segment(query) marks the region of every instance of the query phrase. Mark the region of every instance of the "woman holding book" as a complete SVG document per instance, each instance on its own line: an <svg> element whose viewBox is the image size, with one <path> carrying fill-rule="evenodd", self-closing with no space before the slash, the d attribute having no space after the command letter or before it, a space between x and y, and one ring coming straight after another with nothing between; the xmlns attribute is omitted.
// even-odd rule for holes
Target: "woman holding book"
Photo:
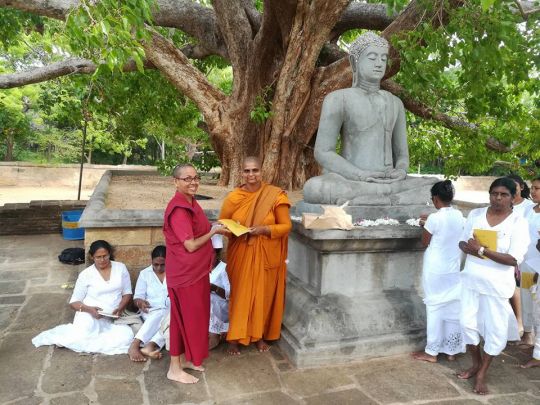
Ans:
<svg viewBox="0 0 540 405"><path fill-rule="evenodd" d="M223 204L219 219L231 219L249 228L249 233L236 237L231 237L227 251L227 271L231 287L229 309L229 328L227 336L229 354L239 354L239 344L248 345L253 342L261 353L270 349L265 340L277 340L280 336L285 297L286 265L288 235L292 227L289 214L290 203L285 192L279 188L263 182L261 172L261 163L257 157L247 157L243 163L243 184L229 193Z"/></svg>
<svg viewBox="0 0 540 405"><path fill-rule="evenodd" d="M94 263L79 274L70 302L70 306L75 312L73 323L61 325L40 334L31 341L36 347L55 344L77 352L100 353L110 355L127 353L130 344L133 339L133 333L129 325L117 325L113 323L114 319L122 315L132 296L130 278L126 266L122 263L113 260L113 248L109 243L103 240L97 240L90 245L89 254Z"/></svg>
<svg viewBox="0 0 540 405"><path fill-rule="evenodd" d="M489 187L490 207L473 209L469 214L459 246L466 255L465 267L462 273L461 318L464 340L472 359L472 367L458 374L460 379L476 378L473 392L484 395L488 393L486 382L487 372L493 358L501 353L509 340L519 340L518 324L508 301L515 290L514 267L522 261L529 245L529 235L527 223L523 217L513 212L512 201L516 193L516 186L513 180L506 178L498 178ZM479 345L481 336L484 340L483 351Z"/></svg>

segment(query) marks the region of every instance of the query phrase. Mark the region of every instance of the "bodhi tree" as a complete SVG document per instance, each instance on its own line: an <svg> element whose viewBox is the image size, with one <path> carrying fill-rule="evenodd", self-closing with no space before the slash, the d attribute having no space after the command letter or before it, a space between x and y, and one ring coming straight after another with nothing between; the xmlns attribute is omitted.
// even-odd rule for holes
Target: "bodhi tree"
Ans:
<svg viewBox="0 0 540 405"><path fill-rule="evenodd" d="M0 88L11 88L71 74L98 74L103 69L122 71L156 69L179 91L192 100L204 117L204 126L222 163L221 184L235 184L239 181L241 159L247 155L259 154L263 160L263 174L266 180L287 188L301 187L305 180L319 171L312 150L323 98L331 91L351 85L351 74L345 44L363 29L379 30L393 45L383 88L400 97L408 110L418 118L416 128L435 129L436 136L453 138L463 146L455 159L464 163L487 153L526 155L540 149L533 132L538 130L538 70L540 50L539 6L536 1L500 0L389 0L378 2L362 2L347 0L218 0L211 1L165 0L0 0L0 6L47 18L65 21L64 44L69 50L64 59L30 70L0 75ZM198 67L198 60L216 58L231 65L233 75L232 86L228 91L215 87Z"/></svg>

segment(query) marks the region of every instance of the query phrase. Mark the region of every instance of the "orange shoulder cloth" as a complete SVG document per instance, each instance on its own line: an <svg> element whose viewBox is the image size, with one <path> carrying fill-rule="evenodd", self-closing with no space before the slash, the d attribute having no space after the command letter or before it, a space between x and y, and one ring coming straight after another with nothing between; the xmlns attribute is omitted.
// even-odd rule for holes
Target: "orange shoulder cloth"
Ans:
<svg viewBox="0 0 540 405"><path fill-rule="evenodd" d="M250 227L261 224L268 213L273 207L278 196L282 191L280 188L267 183L263 183L259 191L259 195L249 209L245 226Z"/></svg>

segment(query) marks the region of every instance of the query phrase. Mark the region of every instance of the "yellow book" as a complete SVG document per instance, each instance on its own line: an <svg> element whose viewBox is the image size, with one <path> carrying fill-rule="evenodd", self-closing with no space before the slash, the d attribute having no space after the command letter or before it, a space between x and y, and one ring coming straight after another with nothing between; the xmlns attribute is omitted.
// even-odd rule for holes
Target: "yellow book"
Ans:
<svg viewBox="0 0 540 405"><path fill-rule="evenodd" d="M520 284L521 288L528 289L533 285L535 284L534 279L534 275L537 273L521 272L521 282Z"/></svg>
<svg viewBox="0 0 540 405"><path fill-rule="evenodd" d="M231 219L221 219L217 222L219 222L226 226L228 230L232 232L235 236L240 236L249 232L249 228L245 227L245 226L238 223Z"/></svg>
<svg viewBox="0 0 540 405"><path fill-rule="evenodd" d="M493 251L497 251L497 231L489 230L478 229L474 229L473 232L474 237L480 244L488 249Z"/></svg>

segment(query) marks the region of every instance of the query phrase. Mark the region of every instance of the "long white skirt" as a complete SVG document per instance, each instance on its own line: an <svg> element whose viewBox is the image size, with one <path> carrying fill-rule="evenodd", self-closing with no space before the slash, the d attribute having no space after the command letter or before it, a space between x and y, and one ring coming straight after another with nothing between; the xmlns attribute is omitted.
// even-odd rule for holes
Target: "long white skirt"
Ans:
<svg viewBox="0 0 540 405"><path fill-rule="evenodd" d="M76 352L99 353L108 355L123 354L127 353L134 336L130 327L126 325L116 325L108 318L95 319L89 314L85 312L76 312L73 323L61 325L41 333L32 339L32 343L37 347L54 344L59 346L63 346Z"/></svg>
<svg viewBox="0 0 540 405"><path fill-rule="evenodd" d="M460 305L461 292L460 273L455 273L439 274L431 272L426 268L424 268L423 277L423 287L425 295L424 302L426 304L427 326L427 343L424 351L429 355L436 356L440 353L451 355L465 352L465 345L463 339L460 319L461 303Z"/></svg>
<svg viewBox="0 0 540 405"><path fill-rule="evenodd" d="M520 340L517 321L507 298L493 296L481 294L474 290L464 287L462 291L461 305L462 309L461 314L461 320L465 343L468 345L478 345L482 336L484 340L484 352L492 356L496 356L500 354L506 346L508 341L515 341Z"/></svg>

